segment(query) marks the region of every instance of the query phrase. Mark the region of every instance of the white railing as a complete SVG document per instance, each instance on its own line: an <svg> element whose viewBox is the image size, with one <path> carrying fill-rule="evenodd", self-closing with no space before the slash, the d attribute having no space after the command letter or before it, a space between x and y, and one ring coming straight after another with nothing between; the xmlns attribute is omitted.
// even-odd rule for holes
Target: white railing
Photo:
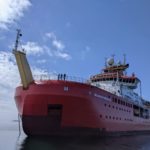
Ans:
<svg viewBox="0 0 150 150"><path fill-rule="evenodd" d="M88 80L85 79L80 77L70 76L63 74L42 74L38 75L34 75L34 79L37 81L53 80L60 80L71 81L81 83L89 83Z"/></svg>

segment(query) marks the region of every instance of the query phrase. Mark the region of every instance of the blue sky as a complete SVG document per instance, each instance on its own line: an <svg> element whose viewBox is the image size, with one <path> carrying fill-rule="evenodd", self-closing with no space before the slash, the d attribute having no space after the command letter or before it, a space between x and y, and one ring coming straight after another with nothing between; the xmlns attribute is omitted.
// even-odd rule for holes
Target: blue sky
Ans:
<svg viewBox="0 0 150 150"><path fill-rule="evenodd" d="M149 67L150 61L150 2L149 0L73 0L47 0L43 1L31 0L10 0L6 1L0 0L0 73L1 71L0 79L7 78L0 85L1 92L0 93L2 100L13 98L14 87L18 84L19 78L17 70L15 65L14 58L10 53L16 36L16 28L20 28L22 30L23 36L21 40L22 47L26 48L28 58L34 73L44 72L44 71L60 73L66 73L70 75L77 76L85 78L89 78L89 76L100 72L104 65L104 59L109 57L113 54L115 54L115 60L123 60L123 54L127 54L127 60L130 64L130 69L128 70L128 74L134 73L142 80L143 97L150 99L149 85L150 81L150 71ZM11 91L9 96L7 95L9 89Z"/></svg>

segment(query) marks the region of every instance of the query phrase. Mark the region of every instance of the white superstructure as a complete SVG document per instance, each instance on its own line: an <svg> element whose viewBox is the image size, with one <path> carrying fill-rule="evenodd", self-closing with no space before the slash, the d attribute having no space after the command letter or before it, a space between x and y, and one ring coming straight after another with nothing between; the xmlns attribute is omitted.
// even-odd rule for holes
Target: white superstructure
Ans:
<svg viewBox="0 0 150 150"><path fill-rule="evenodd" d="M91 85L93 85L99 88L103 89L116 95L127 99L133 101L140 103L143 100L141 95L136 93L137 92L135 92L139 86L139 92L141 88L140 89L141 84L140 80L136 77L134 73L130 76L127 76L126 74L126 70L129 66L129 64L126 64L125 58L123 63L122 64L120 60L118 63L115 63L114 58L111 58L107 60L105 64L107 66L103 69L102 73L95 75L90 78L91 82Z"/></svg>

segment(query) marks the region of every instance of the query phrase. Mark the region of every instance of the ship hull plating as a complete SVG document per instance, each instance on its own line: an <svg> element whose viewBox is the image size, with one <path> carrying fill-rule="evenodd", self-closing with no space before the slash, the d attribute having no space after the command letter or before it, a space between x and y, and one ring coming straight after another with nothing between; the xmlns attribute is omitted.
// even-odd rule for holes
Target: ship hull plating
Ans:
<svg viewBox="0 0 150 150"><path fill-rule="evenodd" d="M93 86L86 84L79 83L66 81L52 80L54 81L49 81L38 84L31 84L27 90L23 90L21 86L16 88L15 101L20 115L22 120L22 124L24 132L28 135L105 135L105 133L134 133L140 131L150 131L150 120L142 117L137 117L133 115L133 106L115 103L113 99L119 99L127 103L127 100L124 100L119 97L108 92Z"/></svg>

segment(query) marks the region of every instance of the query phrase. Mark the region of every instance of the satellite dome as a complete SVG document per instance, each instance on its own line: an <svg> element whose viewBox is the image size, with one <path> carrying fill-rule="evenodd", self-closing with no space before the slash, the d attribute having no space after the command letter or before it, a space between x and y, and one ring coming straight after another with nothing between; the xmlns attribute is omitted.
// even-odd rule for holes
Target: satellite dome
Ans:
<svg viewBox="0 0 150 150"><path fill-rule="evenodd" d="M108 66L109 64L111 67L114 63L114 58L111 58L107 59Z"/></svg>

